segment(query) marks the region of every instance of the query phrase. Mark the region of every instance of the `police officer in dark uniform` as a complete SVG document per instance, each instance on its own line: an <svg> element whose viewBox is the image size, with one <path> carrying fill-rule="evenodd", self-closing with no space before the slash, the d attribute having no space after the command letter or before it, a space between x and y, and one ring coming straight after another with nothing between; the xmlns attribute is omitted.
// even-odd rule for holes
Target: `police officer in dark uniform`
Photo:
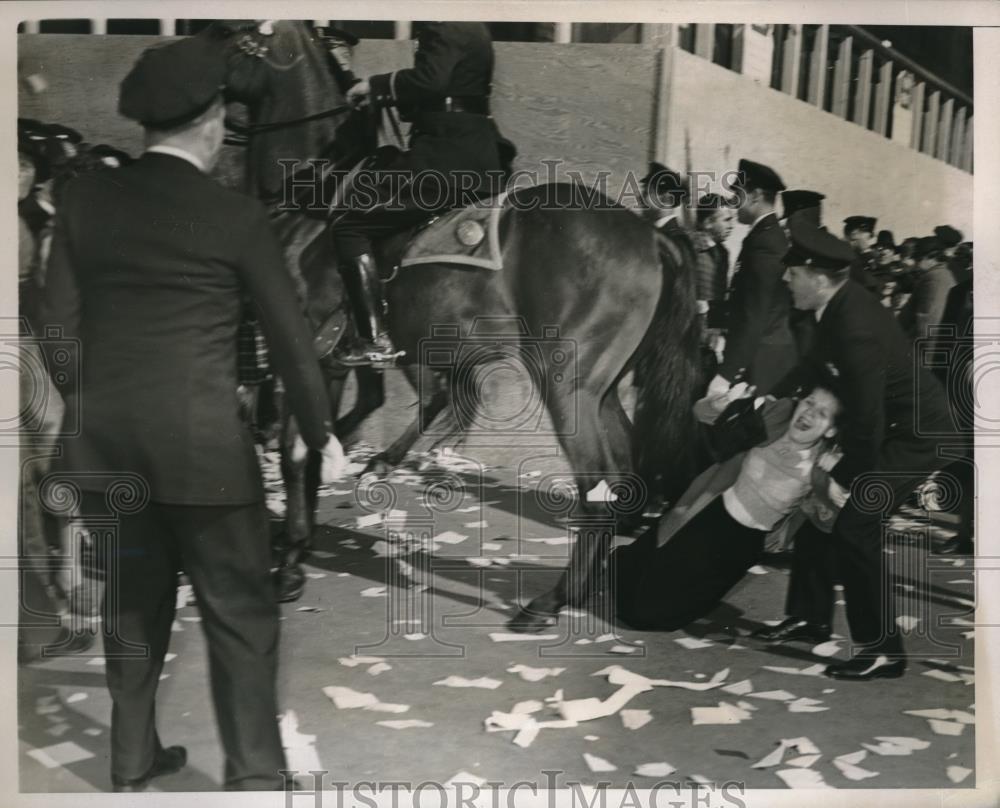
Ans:
<svg viewBox="0 0 1000 808"><path fill-rule="evenodd" d="M356 321L364 342L355 350L337 356L346 366L389 361L393 358L384 325L378 276L371 241L409 228L442 210L473 202L477 198L502 191L503 167L500 135L490 114L489 101L494 63L493 44L485 24L469 22L434 22L421 25L413 67L371 77L352 86L347 95L351 103L372 103L378 107L396 107L403 120L412 122L408 149L378 169L384 173L360 178L345 214L334 220L333 229L339 267L355 308Z"/></svg>
<svg viewBox="0 0 1000 808"><path fill-rule="evenodd" d="M296 295L262 205L249 197L224 189L207 176L222 149L225 109L220 94L225 69L217 47L193 36L146 51L120 85L119 113L144 125L147 151L129 167L82 175L66 185L55 227L43 319L81 345L81 375L68 374L60 383L69 411L80 406L81 435L63 440L62 471L82 489L83 516L106 514L112 498L108 482L125 473L134 484L134 505L118 513L117 535L107 551L105 626L106 677L112 700L110 770L115 791L143 791L153 777L177 771L187 760L183 746L163 747L156 729L155 698L174 619L178 570L186 572L198 601L207 642L215 714L225 755L225 786L228 790L279 789L286 763L277 724L276 678L279 617L270 571L270 538L263 488L251 434L241 421L237 396L237 327L244 294L257 305L272 355L306 445L322 453L325 479L343 470L343 455L332 433L326 390Z"/></svg>
<svg viewBox="0 0 1000 808"><path fill-rule="evenodd" d="M794 394L817 368L832 367L838 372L844 416L838 440L844 456L830 471L829 498L842 508L829 536L805 528L796 537L796 560L791 584L822 602L810 614L826 613L812 620L828 625L833 603L833 568L843 584L851 637L861 649L850 661L829 665L825 673L837 679L858 680L901 677L905 669L902 641L897 630L892 586L883 581L882 523L923 480L946 462L937 456L936 443L922 435L948 432L951 423L942 387L927 369L914 367L912 343L906 339L892 314L849 276L854 254L848 245L812 222L793 218L786 276L796 308L812 311L818 323L814 346L805 361L773 390L776 397ZM801 615L792 605L790 631ZM871 504L888 492L888 501ZM813 625L822 636L824 625Z"/></svg>
<svg viewBox="0 0 1000 808"><path fill-rule="evenodd" d="M856 257L851 267L851 279L865 288L875 296L881 297L881 287L876 275L877 257L874 249L875 237L876 218L867 216L856 215L848 217L844 220L844 237L855 251Z"/></svg>
<svg viewBox="0 0 1000 808"><path fill-rule="evenodd" d="M741 199L737 214L740 222L751 227L743 242L729 290L728 330L723 361L709 387L708 398L715 398L724 393L741 375L763 395L798 362L797 348L790 326L790 300L788 290L781 280L784 269L781 260L787 249L787 240L775 212L776 195L786 187L775 171L768 166L745 159L739 162L738 180L733 184Z"/></svg>

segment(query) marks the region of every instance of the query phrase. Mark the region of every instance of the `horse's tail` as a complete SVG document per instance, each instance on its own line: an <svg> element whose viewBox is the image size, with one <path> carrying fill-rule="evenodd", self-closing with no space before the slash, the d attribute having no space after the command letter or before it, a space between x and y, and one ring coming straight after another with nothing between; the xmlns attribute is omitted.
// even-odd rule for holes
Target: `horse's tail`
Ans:
<svg viewBox="0 0 1000 808"><path fill-rule="evenodd" d="M696 474L698 431L692 408L696 397L701 376L700 357L700 328L697 316L695 282L696 254L687 237L672 238L657 233L657 250L663 273L663 286L654 314L638 352L635 366L638 394L633 435L636 469L652 494L660 494L672 501L686 488Z"/></svg>

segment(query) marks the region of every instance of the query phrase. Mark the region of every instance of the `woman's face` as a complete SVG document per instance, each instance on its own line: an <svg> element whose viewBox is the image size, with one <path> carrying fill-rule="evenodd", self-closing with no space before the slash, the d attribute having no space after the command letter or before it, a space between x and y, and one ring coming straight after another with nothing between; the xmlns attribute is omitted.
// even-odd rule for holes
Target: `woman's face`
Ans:
<svg viewBox="0 0 1000 808"><path fill-rule="evenodd" d="M793 442L805 445L811 445L826 437L832 437L836 431L834 424L840 408L839 400L830 392L821 388L816 388L804 399L800 401L794 412L788 433Z"/></svg>

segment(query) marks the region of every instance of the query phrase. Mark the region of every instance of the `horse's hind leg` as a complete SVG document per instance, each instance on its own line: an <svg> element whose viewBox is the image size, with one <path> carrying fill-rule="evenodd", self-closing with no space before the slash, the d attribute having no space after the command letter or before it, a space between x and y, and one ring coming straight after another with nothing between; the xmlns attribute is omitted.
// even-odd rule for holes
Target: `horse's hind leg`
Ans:
<svg viewBox="0 0 1000 808"><path fill-rule="evenodd" d="M355 372L358 386L356 401L350 412L336 420L335 427L335 432L338 438L346 445L358 428L371 413L377 410L383 405L385 398L384 374L369 367L358 367Z"/></svg>

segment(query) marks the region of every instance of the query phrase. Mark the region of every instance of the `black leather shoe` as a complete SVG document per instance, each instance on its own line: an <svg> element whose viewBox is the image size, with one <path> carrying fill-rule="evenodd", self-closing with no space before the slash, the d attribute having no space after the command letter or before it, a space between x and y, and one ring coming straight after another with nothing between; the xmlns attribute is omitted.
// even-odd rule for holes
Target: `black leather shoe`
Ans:
<svg viewBox="0 0 1000 808"><path fill-rule="evenodd" d="M274 573L275 596L278 603L287 603L297 601L302 595L305 588L306 576L300 564L293 563L291 564L281 564Z"/></svg>
<svg viewBox="0 0 1000 808"><path fill-rule="evenodd" d="M187 753L185 748L181 746L172 746L160 750L155 757L153 765L145 775L134 779L122 778L112 774L112 784L114 792L143 792L153 778L174 773L183 768L187 761Z"/></svg>
<svg viewBox="0 0 1000 808"><path fill-rule="evenodd" d="M891 659L884 655L865 654L856 656L846 662L831 664L825 669L825 676L844 681L866 681L879 678L898 678L903 676L906 668L906 663L904 659Z"/></svg>
<svg viewBox="0 0 1000 808"><path fill-rule="evenodd" d="M765 626L753 632L752 637L769 642L803 641L818 644L828 641L831 636L831 629L829 625L817 624L795 618L788 618L775 626Z"/></svg>

